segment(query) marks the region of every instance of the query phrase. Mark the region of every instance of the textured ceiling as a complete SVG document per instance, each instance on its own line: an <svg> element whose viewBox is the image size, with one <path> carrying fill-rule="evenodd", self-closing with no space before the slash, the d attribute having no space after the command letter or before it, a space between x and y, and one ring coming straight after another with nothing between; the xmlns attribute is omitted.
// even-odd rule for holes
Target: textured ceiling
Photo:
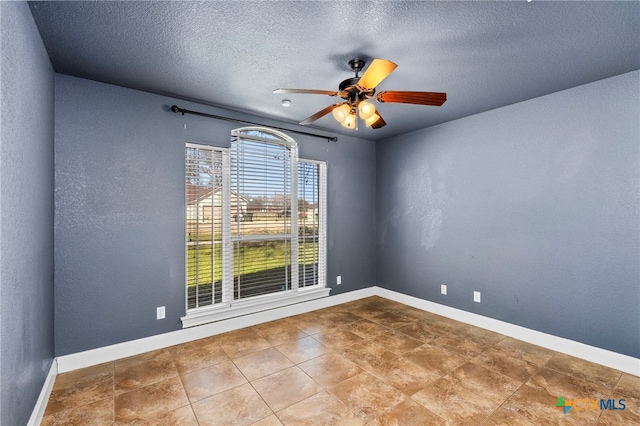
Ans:
<svg viewBox="0 0 640 426"><path fill-rule="evenodd" d="M467 116L640 68L640 2L555 2L522 0L505 2L409 2L405 1L359 2L214 1L210 2L30 2L31 10L56 72L237 110L296 123L337 100L325 95L279 95L271 92L278 87L335 90L341 81L353 76L346 63L354 57L390 59L399 66L376 90L409 90L448 92L448 101L441 107L394 104L377 104L388 126L374 131L361 123L358 130L343 129L329 114L309 126L375 140ZM291 98L292 106L284 109L281 99Z"/></svg>

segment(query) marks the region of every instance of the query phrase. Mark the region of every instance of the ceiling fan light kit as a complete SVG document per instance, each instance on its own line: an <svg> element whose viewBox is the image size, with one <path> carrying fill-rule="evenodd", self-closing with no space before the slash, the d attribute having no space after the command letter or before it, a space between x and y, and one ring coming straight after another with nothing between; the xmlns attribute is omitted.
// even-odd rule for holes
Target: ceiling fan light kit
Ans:
<svg viewBox="0 0 640 426"><path fill-rule="evenodd" d="M369 127L373 125L374 123L380 119L380 116L376 113L373 114L373 115L365 119L364 118L366 126Z"/></svg>
<svg viewBox="0 0 640 426"><path fill-rule="evenodd" d="M360 118L361 118L366 121L375 114L376 110L374 105L367 101L360 101L358 106Z"/></svg>
<svg viewBox="0 0 640 426"><path fill-rule="evenodd" d="M348 63L355 76L342 81L337 92L325 90L295 89L275 89L273 93L302 94L319 94L340 97L346 101L326 107L299 123L306 126L331 112L334 118L346 128L356 128L358 115L365 122L366 126L374 129L383 128L386 124L376 107L366 99L373 99L381 103L398 103L437 106L441 106L446 100L446 93L436 92L386 91L378 93L374 98L375 88L379 84L397 68L396 64L390 61L382 59L374 59L362 76L358 77L359 72L365 67L365 60L354 58Z"/></svg>
<svg viewBox="0 0 640 426"><path fill-rule="evenodd" d="M344 120L340 123L345 127L350 128L355 128L356 126L357 117L355 111L351 110Z"/></svg>
<svg viewBox="0 0 640 426"><path fill-rule="evenodd" d="M351 106L345 103L333 109L332 113L334 117L337 121L341 123L344 122L347 117L350 114L351 110Z"/></svg>

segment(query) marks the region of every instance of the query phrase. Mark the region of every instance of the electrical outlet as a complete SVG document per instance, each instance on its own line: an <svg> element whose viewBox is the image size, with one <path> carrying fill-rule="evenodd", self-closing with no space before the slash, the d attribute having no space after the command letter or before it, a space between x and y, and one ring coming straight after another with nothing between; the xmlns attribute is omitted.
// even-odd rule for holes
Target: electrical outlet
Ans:
<svg viewBox="0 0 640 426"><path fill-rule="evenodd" d="M473 298L474 302L481 303L481 293L477 291L474 291L474 295Z"/></svg>
<svg viewBox="0 0 640 426"><path fill-rule="evenodd" d="M162 307L157 307L157 320L164 319L165 317L165 306L160 306Z"/></svg>
<svg viewBox="0 0 640 426"><path fill-rule="evenodd" d="M441 294L443 295L447 295L447 285L441 285Z"/></svg>
<svg viewBox="0 0 640 426"><path fill-rule="evenodd" d="M340 274L338 277L337 275L337 279L336 281L337 285L341 285L342 282Z"/></svg>

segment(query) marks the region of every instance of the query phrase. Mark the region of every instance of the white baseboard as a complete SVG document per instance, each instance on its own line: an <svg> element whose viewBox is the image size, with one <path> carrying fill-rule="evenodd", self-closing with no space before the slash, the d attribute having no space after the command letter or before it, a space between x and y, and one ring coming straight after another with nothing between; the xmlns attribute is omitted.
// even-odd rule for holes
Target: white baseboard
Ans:
<svg viewBox="0 0 640 426"><path fill-rule="evenodd" d="M376 286L373 291L376 295L423 310L495 332L539 346L555 351L563 353L637 376L640 376L640 359L606 350L563 338L530 329L484 316L432 302Z"/></svg>
<svg viewBox="0 0 640 426"><path fill-rule="evenodd" d="M41 424L52 389L54 385L55 379L58 373L58 367L57 360L53 359L52 363L42 388L40 394L27 425L30 426L37 426Z"/></svg>
<svg viewBox="0 0 640 426"><path fill-rule="evenodd" d="M374 295L375 286L340 294L260 312L175 331L76 353L57 357L57 363L58 372L62 373L151 351L251 326L340 304Z"/></svg>
<svg viewBox="0 0 640 426"><path fill-rule="evenodd" d="M638 376L640 376L640 359L617 353L498 320L375 286L367 288L248 315L126 342L63 356L57 358L57 371L61 373L150 351L263 323L376 295L436 314L518 339L555 351L560 352Z"/></svg>
<svg viewBox="0 0 640 426"><path fill-rule="evenodd" d="M250 314L261 311L271 310L324 298L329 296L330 288L306 288L298 290L293 290L264 295L241 300L233 303L218 304L218 306L195 309L189 312L182 319L183 328L187 328L221 321Z"/></svg>

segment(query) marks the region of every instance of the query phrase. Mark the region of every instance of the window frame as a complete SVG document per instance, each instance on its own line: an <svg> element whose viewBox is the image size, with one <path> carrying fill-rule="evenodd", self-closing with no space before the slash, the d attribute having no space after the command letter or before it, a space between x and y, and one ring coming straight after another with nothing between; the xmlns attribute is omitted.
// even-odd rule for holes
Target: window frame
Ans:
<svg viewBox="0 0 640 426"><path fill-rule="evenodd" d="M231 233L231 152L230 148L220 148L202 144L186 143L185 147L208 149L221 152L223 156L222 219L222 301L215 304L215 279L212 285L212 305L188 308L188 242L185 241L185 316L181 318L183 328L195 326L280 307L328 296L330 291L326 281L326 259L327 253L326 232L327 162L297 158L297 144L295 140L280 132L264 127L246 127L231 131L232 137L247 137L246 131L258 131L275 136L277 139L262 138L258 136L248 136L253 140L279 144L289 147L296 156L295 172L292 165L292 193L296 195L291 201L291 229L293 237L291 242L292 260L292 279L291 288L273 293L265 294L239 299L233 299L234 288L233 265L233 244ZM298 259L298 204L297 190L299 185L297 174L299 162L318 164L318 275L317 284L309 286L299 286ZM292 257L295 252L295 263ZM187 225L188 217L184 217ZM185 207L187 202L185 193ZM228 294L232 295L230 301Z"/></svg>

